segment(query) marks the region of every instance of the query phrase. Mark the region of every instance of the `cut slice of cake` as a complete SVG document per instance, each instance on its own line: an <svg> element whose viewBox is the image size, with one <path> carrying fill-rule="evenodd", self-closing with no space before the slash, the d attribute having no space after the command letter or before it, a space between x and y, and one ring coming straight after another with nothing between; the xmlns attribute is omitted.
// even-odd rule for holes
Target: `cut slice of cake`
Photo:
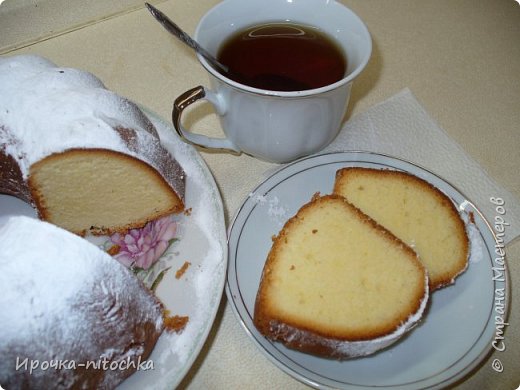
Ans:
<svg viewBox="0 0 520 390"><path fill-rule="evenodd" d="M443 193L426 181L405 172L354 167L339 170L336 175L334 193L343 196L351 203L389 230L415 250L428 271L430 280L430 289L434 290L453 282L456 277L466 269L468 263L469 243L464 224L452 201Z"/></svg>
<svg viewBox="0 0 520 390"><path fill-rule="evenodd" d="M77 69L59 67L42 57L31 55L19 55L0 58L0 187L0 192L16 196L31 204L43 219L78 234L109 235L116 232L123 233L132 228L139 228L158 218L182 211L184 207L185 173L179 163L162 145L155 127L137 105L105 88L102 82L90 73Z"/></svg>
<svg viewBox="0 0 520 390"><path fill-rule="evenodd" d="M342 197L335 195L316 196L299 210L295 216L288 220L274 241L266 262L256 300L254 314L254 324L261 333L270 339L280 341L290 348L322 356L341 359L371 354L395 342L420 320L429 297L427 272L418 259L415 252L389 232L349 203Z"/></svg>
<svg viewBox="0 0 520 390"><path fill-rule="evenodd" d="M82 236L86 231L92 234L110 234L144 226L148 222L183 209L182 201L158 172L153 167L138 159L116 151L101 149L73 149L46 157L31 166L28 182L32 197L42 219L46 220Z"/></svg>

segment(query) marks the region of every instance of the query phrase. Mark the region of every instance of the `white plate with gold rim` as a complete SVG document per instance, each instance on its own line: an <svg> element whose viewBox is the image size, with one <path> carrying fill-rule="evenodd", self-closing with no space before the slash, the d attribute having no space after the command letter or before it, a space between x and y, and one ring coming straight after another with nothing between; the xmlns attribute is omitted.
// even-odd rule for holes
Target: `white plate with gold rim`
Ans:
<svg viewBox="0 0 520 390"><path fill-rule="evenodd" d="M173 389L181 382L201 350L212 326L220 303L225 281L227 262L227 247L224 215L222 201L214 179L202 158L194 148L180 140L171 126L156 115L143 108L146 114L156 127L163 144L175 157L186 172L186 208L192 212L178 216L178 239L161 257L171 268L158 285L155 293L172 315L189 316L189 321L181 333L163 333L146 362L142 362L141 369L122 382L118 388L123 389L143 388L150 389ZM0 222L9 215L24 215L36 217L35 210L20 200L11 196L0 194ZM179 279L175 275L185 262L190 262L189 266ZM89 238L94 244L99 244L102 240Z"/></svg>
<svg viewBox="0 0 520 390"><path fill-rule="evenodd" d="M236 316L253 341L276 366L306 384L316 388L367 389L375 388L404 389L443 388L465 377L492 351L500 321L507 321L509 287L507 271L501 270L494 253L497 244L495 235L483 216L463 193L437 175L409 162L380 154L356 151L325 154L304 158L281 168L252 191L239 209L228 232L229 258L226 292ZM272 236L278 234L284 223L317 192L331 194L336 170L347 166L354 166L400 170L408 172L429 182L449 196L459 211L469 219L471 214L474 221L469 227L472 253L467 271L458 278L454 284L433 293L427 313L419 326L394 345L368 357L339 361L317 357L289 349L262 336L253 325L254 304L264 263L272 244Z"/></svg>

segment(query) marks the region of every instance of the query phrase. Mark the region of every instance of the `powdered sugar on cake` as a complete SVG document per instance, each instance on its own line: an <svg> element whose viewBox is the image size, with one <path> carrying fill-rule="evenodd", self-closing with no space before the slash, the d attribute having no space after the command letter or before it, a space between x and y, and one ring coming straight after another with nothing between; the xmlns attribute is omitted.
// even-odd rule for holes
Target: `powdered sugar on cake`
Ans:
<svg viewBox="0 0 520 390"><path fill-rule="evenodd" d="M56 226L24 216L15 216L8 219L0 228L1 245L0 252L0 283L2 287L0 321L2 336L0 340L0 349L5 352L0 369L0 377L9 378L15 371L13 367L17 356L43 360L73 360L78 363L88 360L133 358L142 354L146 347L143 337L134 334L137 325L153 324L157 336L162 330L162 309L159 303L140 283L131 273L105 253L85 240ZM74 370L57 370L49 378L64 386L77 384ZM121 373L106 371L104 384L112 387L124 378ZM31 381L39 380L41 373L35 373ZM31 382L40 385L47 382Z"/></svg>
<svg viewBox="0 0 520 390"><path fill-rule="evenodd" d="M93 294L92 287L107 295L119 296L118 290L124 291L132 287L128 283L135 284L133 276L128 272L121 271L123 267L106 254L85 240L75 235L48 223L23 216L9 217L5 224L0 227L0 235L2 239L2 256L0 256L0 285L10 288L2 288L2 308L13 308L1 312L2 317L8 317L12 327L2 327L4 336L9 339L15 337L23 338L33 332L38 333L37 327L47 318L57 314L66 320L63 325L73 331L78 325L70 311L73 302L80 299L82 294ZM151 303L145 296L137 295L135 305L139 306ZM31 326L26 326L34 318L40 319ZM110 279L99 279L102 274L110 275ZM156 324L160 330L161 319Z"/></svg>
<svg viewBox="0 0 520 390"><path fill-rule="evenodd" d="M27 179L31 165L49 155L76 148L84 149L91 148L107 149L130 155L158 168L161 152L159 143L153 129L147 119L133 103L106 89L101 81L91 74L77 69L58 67L46 59L36 56L29 55L0 58L0 83L1 87L0 100L0 141L6 153L14 158L20 167L24 179ZM183 188L183 174L179 167L170 166L177 171L165 178L169 182L175 179L174 188Z"/></svg>

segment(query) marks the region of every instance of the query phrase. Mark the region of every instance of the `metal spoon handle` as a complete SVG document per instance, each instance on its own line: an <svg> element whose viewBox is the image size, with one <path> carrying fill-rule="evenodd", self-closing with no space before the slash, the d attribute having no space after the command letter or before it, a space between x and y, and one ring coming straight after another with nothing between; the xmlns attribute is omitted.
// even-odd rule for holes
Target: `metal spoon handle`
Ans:
<svg viewBox="0 0 520 390"><path fill-rule="evenodd" d="M201 46L163 13L159 10L153 6L148 3L145 3L146 6L155 19L161 23L164 28L183 42L189 46L194 49L204 57L211 65L227 74L229 68L218 61L207 51Z"/></svg>

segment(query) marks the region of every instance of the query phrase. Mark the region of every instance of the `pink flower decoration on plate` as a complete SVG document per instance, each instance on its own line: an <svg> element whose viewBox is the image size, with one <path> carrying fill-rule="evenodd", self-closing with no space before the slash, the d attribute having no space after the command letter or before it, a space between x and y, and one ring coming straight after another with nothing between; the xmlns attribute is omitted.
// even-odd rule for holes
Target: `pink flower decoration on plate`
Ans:
<svg viewBox="0 0 520 390"><path fill-rule="evenodd" d="M111 242L119 247L119 252L114 257L125 266L147 269L163 254L170 244L170 241L175 238L177 230L177 223L168 216L148 223L142 229L131 229L127 234L123 235L116 233L110 237Z"/></svg>

